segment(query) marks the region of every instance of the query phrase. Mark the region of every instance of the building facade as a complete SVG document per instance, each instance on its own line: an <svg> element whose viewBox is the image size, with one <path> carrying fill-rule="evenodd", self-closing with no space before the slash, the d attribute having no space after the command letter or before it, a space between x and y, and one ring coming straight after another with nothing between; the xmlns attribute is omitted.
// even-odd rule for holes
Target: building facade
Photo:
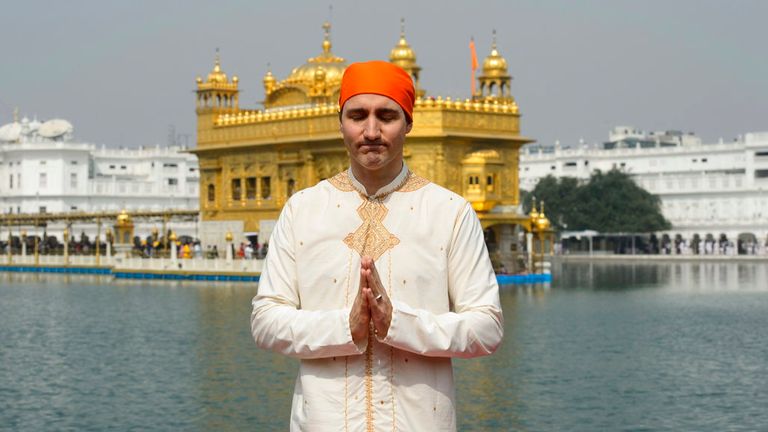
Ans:
<svg viewBox="0 0 768 432"><path fill-rule="evenodd" d="M609 140L598 147L590 147L580 144L571 148L565 148L558 144L548 148L539 147L526 149L520 156L520 174L521 188L532 191L538 180L550 174L556 177L567 176L587 180L593 171L618 169L631 175L636 183L661 199L663 215L672 223L672 229L658 235L685 240L688 245L709 239L719 242L723 236L734 245L733 253L740 244L742 253L764 250L768 237L768 133L748 133L729 142L705 144L697 136L674 131L647 133L628 127L617 127L609 134Z"/></svg>
<svg viewBox="0 0 768 432"><path fill-rule="evenodd" d="M348 168L348 157L339 132L338 101L341 80L347 61L331 52L330 25L326 24L321 53L297 67L284 80L278 80L269 70L263 78L264 100L262 109L242 109L239 105L239 77L228 78L222 69L218 56L208 78L197 77L197 146L193 152L198 156L200 165L200 201L202 232L210 236L205 242L214 243L224 238L225 232L232 232L236 237L258 235L260 242L267 239L283 205L293 193L334 175ZM508 256L516 227L527 221L528 216L520 213L518 179L519 148L530 140L520 135L518 106L508 90L511 80L506 61L498 52L495 41L490 54L484 61L478 94L463 100L428 96L420 81L421 69L403 31L398 42L390 53L389 60L405 69L413 78L417 93L413 128L407 139L404 151L406 162L414 172L462 195L472 203L494 244L508 243L500 251Z"/></svg>
<svg viewBox="0 0 768 432"><path fill-rule="evenodd" d="M195 210L198 204L199 172L196 157L181 147L108 148L76 140L73 135L74 127L65 120L57 119L41 122L24 118L0 127L0 214L41 214L79 212L90 213L127 210L162 211L170 209ZM194 224L186 224L184 231L194 235ZM47 231L51 236L64 226ZM93 231L85 223L81 230Z"/></svg>

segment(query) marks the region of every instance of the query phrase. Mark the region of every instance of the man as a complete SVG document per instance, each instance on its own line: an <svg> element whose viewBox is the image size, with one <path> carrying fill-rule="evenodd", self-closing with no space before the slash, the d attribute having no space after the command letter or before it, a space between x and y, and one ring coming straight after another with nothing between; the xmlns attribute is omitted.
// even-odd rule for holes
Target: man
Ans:
<svg viewBox="0 0 768 432"><path fill-rule="evenodd" d="M340 128L350 159L350 169L294 195L286 204L273 231L251 318L252 334L258 346L301 359L292 405L291 431L427 431L456 429L454 394L451 357L469 358L493 353L502 339L502 319L497 285L476 214L463 198L410 172L403 162L403 144L413 125L414 86L408 73L388 62L375 61L349 65L343 76L340 95Z"/></svg>

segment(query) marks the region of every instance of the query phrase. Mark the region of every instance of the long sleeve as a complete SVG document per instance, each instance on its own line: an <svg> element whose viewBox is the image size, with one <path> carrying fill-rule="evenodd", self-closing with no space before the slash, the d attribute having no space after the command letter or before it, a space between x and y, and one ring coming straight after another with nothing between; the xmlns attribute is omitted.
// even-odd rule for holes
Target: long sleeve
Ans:
<svg viewBox="0 0 768 432"><path fill-rule="evenodd" d="M297 358L310 359L360 354L365 351L365 346L360 347L353 342L349 326L349 310L345 308L325 310L306 310L302 309L297 280L297 270L293 229L293 215L292 200L283 209L270 239L268 252L258 286L258 293L252 302L251 327L253 338L259 347Z"/></svg>
<svg viewBox="0 0 768 432"><path fill-rule="evenodd" d="M480 222L468 203L456 219L448 256L448 294L452 307L450 312L436 314L426 310L412 307L401 301L394 300L392 319L387 336L381 341L397 348L427 356L471 358L493 353L500 343L503 335L503 320L498 293L498 285L488 255Z"/></svg>

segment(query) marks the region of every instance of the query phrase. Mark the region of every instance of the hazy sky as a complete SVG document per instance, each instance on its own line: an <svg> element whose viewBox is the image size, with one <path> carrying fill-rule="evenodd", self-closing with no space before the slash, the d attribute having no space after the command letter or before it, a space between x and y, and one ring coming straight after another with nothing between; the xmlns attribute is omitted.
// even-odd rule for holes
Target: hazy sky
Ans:
<svg viewBox="0 0 768 432"><path fill-rule="evenodd" d="M469 39L474 35L481 63L490 50L492 28L498 30L497 44L513 75L512 92L522 112L521 132L548 146L558 138L564 145L605 140L613 125L632 125L645 130L676 129L695 132L709 142L753 131L768 131L768 2L756 0L707 1L703 0L625 1L450 1L428 0L391 1L349 0L326 2L292 1L18 1L2 0L0 10L0 125L11 121L14 106L24 115L47 119L59 117L72 121L78 139L114 147L167 144L170 124L182 140L195 141L195 77L210 72L216 47L220 47L223 71L240 76L242 107L255 108L263 96L262 78L269 62L278 79L284 79L292 68L321 52L322 23L329 18L329 4L333 5L331 17L333 52L349 61L385 59L398 39L401 17L406 18L406 35L422 68L421 82L429 94L464 98L470 94Z"/></svg>

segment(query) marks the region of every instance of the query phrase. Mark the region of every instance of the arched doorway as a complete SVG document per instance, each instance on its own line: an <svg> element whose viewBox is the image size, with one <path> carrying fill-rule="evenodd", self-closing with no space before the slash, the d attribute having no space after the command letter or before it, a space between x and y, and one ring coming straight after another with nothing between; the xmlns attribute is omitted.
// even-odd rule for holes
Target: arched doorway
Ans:
<svg viewBox="0 0 768 432"><path fill-rule="evenodd" d="M740 255L755 255L758 248L758 244L756 235L752 233L740 233L737 237L737 253Z"/></svg>

